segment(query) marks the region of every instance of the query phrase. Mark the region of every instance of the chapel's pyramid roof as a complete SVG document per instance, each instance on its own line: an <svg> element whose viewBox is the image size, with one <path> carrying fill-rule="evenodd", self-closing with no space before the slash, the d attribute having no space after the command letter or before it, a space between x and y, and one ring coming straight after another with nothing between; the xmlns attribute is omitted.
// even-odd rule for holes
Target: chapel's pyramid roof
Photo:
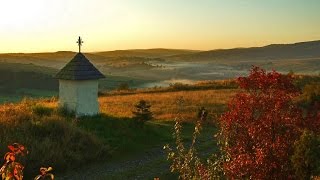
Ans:
<svg viewBox="0 0 320 180"><path fill-rule="evenodd" d="M68 80L91 80L105 78L105 76L88 60L83 54L79 52L74 56L72 60L68 63L56 74L55 78L59 79Z"/></svg>

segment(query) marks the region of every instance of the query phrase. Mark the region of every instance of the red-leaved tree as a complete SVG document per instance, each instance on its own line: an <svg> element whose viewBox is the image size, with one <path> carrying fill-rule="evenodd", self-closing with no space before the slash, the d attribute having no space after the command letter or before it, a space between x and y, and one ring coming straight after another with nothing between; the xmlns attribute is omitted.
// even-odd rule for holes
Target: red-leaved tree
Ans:
<svg viewBox="0 0 320 180"><path fill-rule="evenodd" d="M293 84L293 78L289 75L283 75L275 71L268 72L257 67L253 67L248 77L242 77L238 78L238 82L241 88L246 91L238 93L228 106L230 110L224 114L221 119L221 130L220 135L222 142L222 148L227 158L224 164L224 170L228 178L233 179L292 179L294 174L290 159L293 152L293 146L294 142L300 135L300 129L304 124L301 110L291 100L300 94L298 89Z"/></svg>

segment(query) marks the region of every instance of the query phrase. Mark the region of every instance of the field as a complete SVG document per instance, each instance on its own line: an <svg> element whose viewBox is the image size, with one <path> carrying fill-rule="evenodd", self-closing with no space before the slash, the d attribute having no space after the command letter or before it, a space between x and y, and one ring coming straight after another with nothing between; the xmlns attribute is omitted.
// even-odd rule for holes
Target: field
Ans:
<svg viewBox="0 0 320 180"><path fill-rule="evenodd" d="M182 114L186 121L194 121L199 108L203 107L207 109L209 113L216 116L220 114L225 110L227 102L240 90L234 89L222 89L220 90L207 90L185 91L171 92L149 93L139 93L124 95L113 95L103 96L99 97L100 111L104 114L115 117L120 118L132 118L133 115L132 112L134 109L134 105L141 100L147 101L151 105L151 109L155 121L171 121L175 118L177 113ZM177 107L177 102L179 99L183 99L182 110L178 105ZM57 107L57 102L51 102L50 107ZM45 103L44 105L50 105Z"/></svg>
<svg viewBox="0 0 320 180"><path fill-rule="evenodd" d="M26 99L19 103L1 105L1 128L6 130L0 133L0 153L4 154L7 144L14 142L20 142L29 148L30 153L26 158L26 177L32 177L36 172L37 167L45 165L54 167L58 179L78 179L82 176L90 176L95 179L106 178L119 179L137 177L148 179L155 177L170 178L176 178L176 175L169 173L169 165L162 147L166 144L173 144L172 134L173 130L173 120L179 111L185 119L183 135L186 142L190 140L194 124L189 122L195 120L198 108L202 106L208 109L210 117L200 138L199 152L204 156L215 151L215 143L212 137L216 130L215 126L211 123L225 108L226 103L238 90L199 90L195 91L163 92L157 93L142 93L127 95L110 95L99 98L102 114L95 117L86 117L76 120L71 116L57 110L57 98L33 100ZM155 119L147 123L143 129L136 126L132 120L133 104L142 99L148 101L152 106L151 110L154 114ZM182 97L184 101L183 106L178 106L176 100ZM93 147L94 151L87 151L87 147ZM138 161L141 166L134 166Z"/></svg>
<svg viewBox="0 0 320 180"><path fill-rule="evenodd" d="M204 107L213 115L220 114L224 109L227 102L238 91L234 90L201 90L199 91L184 91L174 92L152 93L145 93L129 95L120 95L101 97L99 99L101 111L106 114L111 115L117 117L132 117L132 111L136 103L140 100L145 100L152 105L151 110L154 114L155 120L173 120L176 116L179 111L177 104L177 100L180 98L184 99L183 110L180 112L187 121L193 121L199 108Z"/></svg>

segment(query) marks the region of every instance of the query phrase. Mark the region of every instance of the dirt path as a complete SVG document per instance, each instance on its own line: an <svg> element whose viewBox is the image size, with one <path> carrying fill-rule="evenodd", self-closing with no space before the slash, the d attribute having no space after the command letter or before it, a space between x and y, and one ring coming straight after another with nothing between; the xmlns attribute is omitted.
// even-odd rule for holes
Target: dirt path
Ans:
<svg viewBox="0 0 320 180"><path fill-rule="evenodd" d="M120 160L91 165L86 168L60 175L56 175L57 179L70 180L103 180L107 179L115 180L120 179L131 180L137 180L152 179L155 177L160 177L160 179L177 179L177 176L171 173L169 169L170 163L166 159L166 154L162 146L158 146L153 148L147 149L142 153L133 155L129 157L124 158ZM197 140L196 146L205 144L206 146L202 147L199 155L207 157L215 151L212 147L214 147L213 143L212 138L209 136Z"/></svg>

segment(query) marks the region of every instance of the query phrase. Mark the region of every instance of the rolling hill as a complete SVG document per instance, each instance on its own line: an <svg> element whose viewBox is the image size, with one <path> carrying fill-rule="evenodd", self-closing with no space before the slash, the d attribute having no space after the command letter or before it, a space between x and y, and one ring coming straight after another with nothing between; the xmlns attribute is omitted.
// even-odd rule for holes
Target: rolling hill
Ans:
<svg viewBox="0 0 320 180"><path fill-rule="evenodd" d="M320 40L316 41L302 42L291 44L273 44L261 47L244 48L224 49L205 51L174 49L135 49L84 53L100 71L105 74L107 78L100 81L100 89L107 90L115 89L122 84L128 84L130 88L141 88L159 86L167 86L173 83L182 82L180 83L205 80L230 79L247 74L252 65L256 65L268 70L274 69L282 73L286 73L292 71L296 73L316 75L320 73ZM14 96L19 95L23 96L26 94L42 94L37 92L33 93L34 89L44 91L50 90L51 95L57 93L57 81L51 77L62 68L77 53L69 51L59 51L57 52L29 53L12 53L0 54L0 62L1 78L0 93L10 93ZM13 82L11 77L15 78Z"/></svg>
<svg viewBox="0 0 320 180"><path fill-rule="evenodd" d="M222 49L206 51L198 52L190 54L178 55L167 57L171 60L197 61L212 61L216 60L241 61L243 60L248 61L271 60L280 60L297 59L301 59L320 58L320 40L316 41L302 42L291 44L273 44L261 47L243 48L226 49Z"/></svg>
<svg viewBox="0 0 320 180"><path fill-rule="evenodd" d="M273 44L261 47L260 47L225 49L221 49L205 51L177 49L165 49L161 48L149 49L143 49L121 50L97 52L85 53L88 58L92 60L93 63L102 64L100 63L117 62L121 58L124 60L131 61L135 59L134 57L140 57L139 62L143 61L147 61L154 58L170 61L196 61L215 62L230 61L234 62L245 61L281 60L317 59L320 58L320 40L317 41L301 42L290 44ZM57 51L59 52L36 53L12 53L0 54L0 62L21 63L29 63L56 68L60 68L75 55L76 52L66 51Z"/></svg>
<svg viewBox="0 0 320 180"><path fill-rule="evenodd" d="M201 52L197 50L193 50L175 49L169 49L159 48L155 48L153 49L141 49L123 50L107 51L94 53L94 54L103 56L108 57L136 57L155 58L164 58L167 56L180 55L184 54L182 55L192 54L196 52Z"/></svg>

